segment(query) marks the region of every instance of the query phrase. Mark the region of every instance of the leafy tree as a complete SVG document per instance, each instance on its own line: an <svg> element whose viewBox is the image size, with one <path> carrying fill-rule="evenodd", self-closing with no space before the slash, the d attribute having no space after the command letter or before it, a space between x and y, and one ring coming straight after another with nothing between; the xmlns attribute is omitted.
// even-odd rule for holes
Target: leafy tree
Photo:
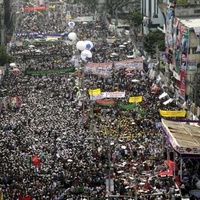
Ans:
<svg viewBox="0 0 200 200"><path fill-rule="evenodd" d="M188 0L177 0L176 3L179 4L188 4ZM169 1L172 3L175 1L173 0Z"/></svg>
<svg viewBox="0 0 200 200"><path fill-rule="evenodd" d="M4 66L5 64L10 63L13 61L13 57L6 52L5 48L1 47L0 48L0 66Z"/></svg>
<svg viewBox="0 0 200 200"><path fill-rule="evenodd" d="M81 0L81 4L82 3L91 10L93 11L97 10L98 2L98 0Z"/></svg>
<svg viewBox="0 0 200 200"><path fill-rule="evenodd" d="M124 7L133 6L133 1L131 0L105 0L106 7L106 11L113 17L117 11L122 11L122 10Z"/></svg>
<svg viewBox="0 0 200 200"><path fill-rule="evenodd" d="M158 30L154 31L156 32L151 32L144 37L144 45L145 51L151 55L153 57L155 55L156 51L156 46L158 46L158 49L161 51L165 51L165 34Z"/></svg>
<svg viewBox="0 0 200 200"><path fill-rule="evenodd" d="M143 21L141 13L138 9L135 8L134 10L129 13L129 18L131 22L133 22L135 27L137 27L141 25L142 23L142 19Z"/></svg>

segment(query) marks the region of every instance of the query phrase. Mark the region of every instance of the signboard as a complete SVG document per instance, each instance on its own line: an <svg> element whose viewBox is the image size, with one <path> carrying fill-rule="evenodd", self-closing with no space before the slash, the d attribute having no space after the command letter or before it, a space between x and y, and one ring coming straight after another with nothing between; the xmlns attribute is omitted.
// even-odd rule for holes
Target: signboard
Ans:
<svg viewBox="0 0 200 200"><path fill-rule="evenodd" d="M194 61L190 61L190 59L188 62L187 71L196 71L197 69L197 64L195 60Z"/></svg>

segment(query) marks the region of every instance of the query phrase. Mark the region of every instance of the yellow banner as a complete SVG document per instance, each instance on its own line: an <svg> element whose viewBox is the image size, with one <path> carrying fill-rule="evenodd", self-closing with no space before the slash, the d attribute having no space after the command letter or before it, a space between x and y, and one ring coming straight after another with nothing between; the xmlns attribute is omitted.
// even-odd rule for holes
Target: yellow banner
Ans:
<svg viewBox="0 0 200 200"><path fill-rule="evenodd" d="M142 96L136 96L132 97L129 97L129 103L140 102L142 102Z"/></svg>
<svg viewBox="0 0 200 200"><path fill-rule="evenodd" d="M99 88L95 89L90 89L88 90L89 94L89 95L96 96L101 94L101 89Z"/></svg>
<svg viewBox="0 0 200 200"><path fill-rule="evenodd" d="M184 110L177 110L173 111L167 110L159 110L161 116L166 117L185 117L186 115L186 111Z"/></svg>
<svg viewBox="0 0 200 200"><path fill-rule="evenodd" d="M54 5L50 5L49 8L51 9L55 9L57 7Z"/></svg>

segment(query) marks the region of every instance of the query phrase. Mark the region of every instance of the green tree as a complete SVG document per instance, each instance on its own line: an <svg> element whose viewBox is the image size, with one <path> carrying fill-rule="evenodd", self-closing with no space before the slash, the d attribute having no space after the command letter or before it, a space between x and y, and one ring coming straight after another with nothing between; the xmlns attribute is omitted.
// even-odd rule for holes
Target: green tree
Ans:
<svg viewBox="0 0 200 200"><path fill-rule="evenodd" d="M178 4L182 4L183 5L188 4L188 0L177 0L176 3ZM172 0L171 2L173 2Z"/></svg>
<svg viewBox="0 0 200 200"><path fill-rule="evenodd" d="M133 21L134 26L137 27L141 25L142 23L142 19L143 21L141 13L138 9L135 8L134 10L129 13L129 19L132 23Z"/></svg>
<svg viewBox="0 0 200 200"><path fill-rule="evenodd" d="M133 6L133 4L134 4L132 0L105 0L106 10L113 18L116 14L116 12L124 10L122 9L124 8L128 8L128 6Z"/></svg>
<svg viewBox="0 0 200 200"><path fill-rule="evenodd" d="M5 48L1 47L0 48L0 66L4 66L5 64L10 63L13 61L13 57L6 52Z"/></svg>
<svg viewBox="0 0 200 200"><path fill-rule="evenodd" d="M89 10L95 11L96 9L97 11L98 1L99 0L81 0L81 3L85 4L83 5L89 8Z"/></svg>
<svg viewBox="0 0 200 200"><path fill-rule="evenodd" d="M145 35L144 40L144 47L146 52L148 53L153 57L155 55L156 51L156 46L158 46L158 49L161 51L165 51L165 34L158 30L154 31L156 32L150 32L149 34Z"/></svg>

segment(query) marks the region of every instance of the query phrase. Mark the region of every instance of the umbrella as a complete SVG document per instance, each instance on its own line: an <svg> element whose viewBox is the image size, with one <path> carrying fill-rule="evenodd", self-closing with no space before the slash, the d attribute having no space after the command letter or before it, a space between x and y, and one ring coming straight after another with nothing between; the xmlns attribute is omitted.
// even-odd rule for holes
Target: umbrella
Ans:
<svg viewBox="0 0 200 200"><path fill-rule="evenodd" d="M34 52L39 53L43 52L42 51L38 49Z"/></svg>
<svg viewBox="0 0 200 200"><path fill-rule="evenodd" d="M34 48L36 46L32 45L27 46L30 48Z"/></svg>
<svg viewBox="0 0 200 200"><path fill-rule="evenodd" d="M131 82L138 82L140 81L136 79L132 79L134 80L131 80Z"/></svg>
<svg viewBox="0 0 200 200"><path fill-rule="evenodd" d="M127 55L127 58L135 58L135 56L133 55Z"/></svg>
<svg viewBox="0 0 200 200"><path fill-rule="evenodd" d="M114 52L110 54L112 55L110 56L118 56L118 54Z"/></svg>
<svg viewBox="0 0 200 200"><path fill-rule="evenodd" d="M119 48L125 48L127 46L123 45L119 45Z"/></svg>
<svg viewBox="0 0 200 200"><path fill-rule="evenodd" d="M10 63L10 67L16 67L16 64L14 63Z"/></svg>

